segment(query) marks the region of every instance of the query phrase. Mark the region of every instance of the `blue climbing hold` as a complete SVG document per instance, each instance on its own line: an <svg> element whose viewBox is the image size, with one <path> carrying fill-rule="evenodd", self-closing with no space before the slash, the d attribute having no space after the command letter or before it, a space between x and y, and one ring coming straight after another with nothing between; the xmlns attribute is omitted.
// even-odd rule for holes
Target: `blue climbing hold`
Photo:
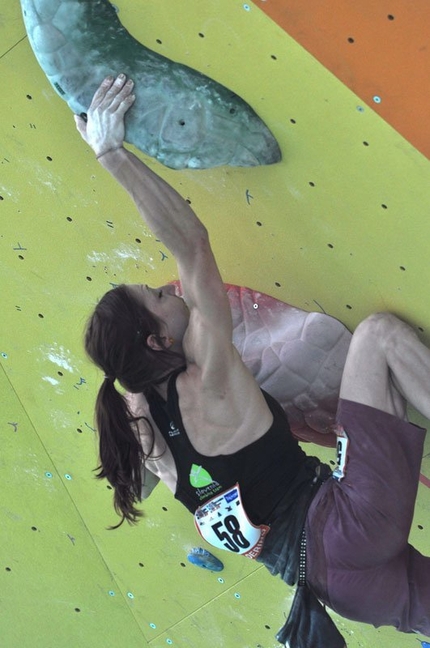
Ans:
<svg viewBox="0 0 430 648"><path fill-rule="evenodd" d="M224 567L222 562L206 550L202 548L193 548L190 552L187 557L190 563L194 564L196 566L213 571L222 571Z"/></svg>
<svg viewBox="0 0 430 648"><path fill-rule="evenodd" d="M422 643L422 648L430 648L430 643L426 642L422 641L424 642L420 642Z"/></svg>

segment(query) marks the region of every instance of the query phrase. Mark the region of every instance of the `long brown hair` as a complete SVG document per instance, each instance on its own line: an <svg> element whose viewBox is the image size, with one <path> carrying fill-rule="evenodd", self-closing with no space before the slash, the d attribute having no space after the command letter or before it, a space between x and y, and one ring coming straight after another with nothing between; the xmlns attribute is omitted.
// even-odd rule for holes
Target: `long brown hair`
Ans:
<svg viewBox="0 0 430 648"><path fill-rule="evenodd" d="M115 388L115 379L129 392L150 395L154 385L162 383L183 361L182 356L164 347L161 331L161 320L134 297L124 284L107 292L97 305L87 324L85 335L85 350L92 361L104 372L105 376L98 394L95 407L96 428L98 432L100 464L97 469L96 478L101 479L106 478L114 489L114 506L117 513L122 516L121 522L112 528L117 528L126 520L130 523L136 523L143 513L134 504L141 501L142 473L147 458L151 455L154 445L154 431L149 421L145 418L152 438L150 450L145 453L139 440L136 423L145 417L137 418L130 413L125 397ZM154 335L161 350L154 350L146 343L149 335Z"/></svg>

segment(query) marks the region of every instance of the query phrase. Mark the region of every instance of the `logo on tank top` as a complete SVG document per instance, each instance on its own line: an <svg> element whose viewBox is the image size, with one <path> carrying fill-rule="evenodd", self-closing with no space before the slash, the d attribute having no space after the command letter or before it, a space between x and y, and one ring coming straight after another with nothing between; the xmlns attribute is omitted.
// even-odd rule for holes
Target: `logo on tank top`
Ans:
<svg viewBox="0 0 430 648"><path fill-rule="evenodd" d="M218 482L213 480L210 474L203 467L196 464L192 464L189 477L191 486L196 489L196 493L200 500L206 499L206 498L215 494L221 490L221 486Z"/></svg>
<svg viewBox="0 0 430 648"><path fill-rule="evenodd" d="M168 430L169 437L174 437L180 435L180 431L175 425L173 422L170 422L169 431Z"/></svg>

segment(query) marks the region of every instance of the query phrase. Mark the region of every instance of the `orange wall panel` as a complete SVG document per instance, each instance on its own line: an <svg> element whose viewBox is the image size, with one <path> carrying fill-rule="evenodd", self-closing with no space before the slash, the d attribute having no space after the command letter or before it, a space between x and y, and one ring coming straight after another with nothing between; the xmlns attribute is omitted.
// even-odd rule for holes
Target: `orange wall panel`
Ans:
<svg viewBox="0 0 430 648"><path fill-rule="evenodd" d="M430 92L430 3L426 0L417 0L409 3L404 0L363 0L358 3L351 0L309 0L305 3L301 0L256 0L256 4L326 67L380 115L423 154L430 158L430 124L428 107Z"/></svg>

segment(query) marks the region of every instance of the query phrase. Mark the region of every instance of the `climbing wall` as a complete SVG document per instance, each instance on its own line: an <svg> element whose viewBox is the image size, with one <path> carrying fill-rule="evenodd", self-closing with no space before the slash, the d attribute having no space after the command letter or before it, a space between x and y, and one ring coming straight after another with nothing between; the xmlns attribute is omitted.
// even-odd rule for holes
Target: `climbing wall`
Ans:
<svg viewBox="0 0 430 648"><path fill-rule="evenodd" d="M49 85L28 44L18 0L0 0L0 68L3 89L0 99L0 245L2 312L0 328L0 635L3 648L127 647L226 648L273 648L293 592L252 561L222 554L225 569L217 574L200 570L187 561L187 552L199 543L191 519L161 484L143 507L146 515L137 527L106 531L115 520L110 487L93 479L98 456L92 409L102 376L87 362L82 349L82 330L95 301L111 286L121 282L159 284L176 278L175 266L167 250L143 227L129 199L110 179L77 134L70 111ZM226 282L248 286L308 310L326 311L352 328L374 310L390 310L407 319L430 344L429 254L430 226L430 127L428 118L430 10L425 0L403 1L269 0L244 3L237 0L117 0L120 20L138 40L164 55L198 69L239 93L270 126L282 147L283 161L279 165L249 169L221 168L203 171L172 171L141 156L187 198L206 224ZM351 648L415 648L423 638L348 622L333 615ZM430 458L425 458L411 540L423 553L429 553ZM307 449L330 461L330 451L307 445Z"/></svg>

